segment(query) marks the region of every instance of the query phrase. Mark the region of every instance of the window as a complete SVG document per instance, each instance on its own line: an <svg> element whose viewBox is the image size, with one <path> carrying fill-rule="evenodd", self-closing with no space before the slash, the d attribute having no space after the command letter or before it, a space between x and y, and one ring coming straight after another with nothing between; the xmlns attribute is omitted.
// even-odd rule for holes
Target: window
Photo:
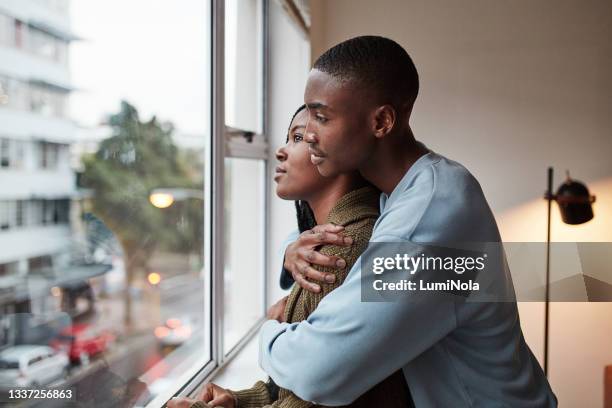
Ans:
<svg viewBox="0 0 612 408"><path fill-rule="evenodd" d="M16 274L18 270L18 263L16 262L10 262L12 263L8 263L0 264L0 277L5 276Z"/></svg>
<svg viewBox="0 0 612 408"><path fill-rule="evenodd" d="M46 32L30 26L28 32L29 50L35 54L42 57L57 61L60 61L61 53L60 49L63 45L62 40L49 34Z"/></svg>
<svg viewBox="0 0 612 408"><path fill-rule="evenodd" d="M11 224L10 218L10 202L8 201L0 201L0 230L7 230L9 229Z"/></svg>
<svg viewBox="0 0 612 408"><path fill-rule="evenodd" d="M2 106L8 104L8 99L9 101L8 94L8 80L6 77L0 76L0 106Z"/></svg>
<svg viewBox="0 0 612 408"><path fill-rule="evenodd" d="M56 143L44 142L39 142L39 159L38 163L40 168L45 169L56 169L58 166L58 161L60 153L61 145Z"/></svg>
<svg viewBox="0 0 612 408"><path fill-rule="evenodd" d="M262 128L262 104L263 82L262 64L263 54L263 2L259 0L225 0L225 123L229 127L261 134Z"/></svg>
<svg viewBox="0 0 612 408"><path fill-rule="evenodd" d="M48 273L48 272L52 271L53 264L51 255L42 255L44 256L39 256L28 259L28 272L34 274Z"/></svg>
<svg viewBox="0 0 612 408"><path fill-rule="evenodd" d="M0 168L10 168L19 169L23 167L24 151L24 142L18 140L4 139L0 139Z"/></svg>
<svg viewBox="0 0 612 408"><path fill-rule="evenodd" d="M0 167L5 168L11 167L10 166L11 162L10 158L11 156L10 152L11 144L9 140L7 139L0 139Z"/></svg>
<svg viewBox="0 0 612 408"><path fill-rule="evenodd" d="M264 217L265 165L263 160L236 158L225 158L225 235L224 312L224 352L228 353L262 317L264 304L263 291Z"/></svg>
<svg viewBox="0 0 612 408"><path fill-rule="evenodd" d="M0 45L12 46L15 42L14 20L8 16L4 15L5 14L0 14Z"/></svg>
<svg viewBox="0 0 612 408"><path fill-rule="evenodd" d="M26 213L25 206L26 208L26 202L22 200L19 200L15 202L15 226L20 227L25 226L27 221L25 217Z"/></svg>
<svg viewBox="0 0 612 408"><path fill-rule="evenodd" d="M35 226L42 225L43 221L43 200L31 200L29 203L28 210L30 223L29 225Z"/></svg>
<svg viewBox="0 0 612 408"><path fill-rule="evenodd" d="M255 0L244 1L236 0L225 0L225 51L224 55L225 93L225 112L224 117L226 145L224 164L224 282L223 353L228 354L261 319L265 310L264 288L265 254L264 200L266 188L265 170L266 158L266 144L263 132L263 114L262 110L263 76L262 65L264 48L263 25L263 2Z"/></svg>
<svg viewBox="0 0 612 408"><path fill-rule="evenodd" d="M24 43L23 39L24 37L24 25L21 21L17 20L14 20L14 46L18 48L22 48Z"/></svg>
<svg viewBox="0 0 612 408"><path fill-rule="evenodd" d="M3 194L15 201L0 201L0 227L4 245L0 247L0 260L20 265L19 284L27 289L16 304L0 305L0 310L29 310L41 333L28 324L12 325L5 315L0 316L0 326L9 328L13 334L45 345L56 340L56 333L75 331L77 320L87 333L115 338L116 345L73 356L67 380L81 398L88 398L92 382L102 384L109 372L121 374L117 387L136 388L128 406L160 406L177 392L184 394L232 356L256 330L265 313L266 228L265 207L268 150L264 110L265 0L184 0L151 4L148 0L77 2L37 0L36 10L44 23L14 21L15 53L35 54L45 58L14 58L10 72L31 72L51 66L47 62L66 59L67 64L52 64L56 77L65 79L63 86L21 78L0 77L7 100L3 114L16 119L3 124L0 152L0 167L25 166L29 171L3 172ZM70 22L71 31L88 40L81 42L57 38L65 27L54 26L58 12ZM32 141L14 141L24 130L15 126L28 117ZM125 401L107 401L110 406L126 406ZM25 115L17 110L29 110L37 115ZM24 16L31 9L23 5Z"/></svg>
<svg viewBox="0 0 612 408"><path fill-rule="evenodd" d="M27 84L23 82L7 76L0 75L0 108L4 107L16 109L29 109L30 107L28 104L29 92Z"/></svg>
<svg viewBox="0 0 612 408"><path fill-rule="evenodd" d="M55 116L62 117L65 115L66 105L66 92L60 91L59 89L47 86L43 86L35 84L31 84L29 89L30 103L30 109L32 112L39 113L46 116Z"/></svg>

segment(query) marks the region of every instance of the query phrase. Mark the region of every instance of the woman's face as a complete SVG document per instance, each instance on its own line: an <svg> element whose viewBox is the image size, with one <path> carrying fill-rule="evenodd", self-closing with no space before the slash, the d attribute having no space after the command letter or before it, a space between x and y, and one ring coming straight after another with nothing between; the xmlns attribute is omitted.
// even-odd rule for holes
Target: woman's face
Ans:
<svg viewBox="0 0 612 408"><path fill-rule="evenodd" d="M288 200L307 200L315 193L330 184L333 178L325 178L321 176L317 169L310 161L310 154L308 150L308 145L304 140L304 132L308 118L308 114L305 108L295 116L290 126L287 144L279 148L276 152L276 157L280 164L276 168L274 179L277 183L276 193L280 198Z"/></svg>

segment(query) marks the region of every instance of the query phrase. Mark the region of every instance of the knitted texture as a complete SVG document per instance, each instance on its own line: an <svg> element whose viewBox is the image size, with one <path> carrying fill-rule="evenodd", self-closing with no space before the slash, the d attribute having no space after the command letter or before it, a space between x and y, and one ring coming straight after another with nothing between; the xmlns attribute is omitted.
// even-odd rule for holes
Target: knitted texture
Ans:
<svg viewBox="0 0 612 408"><path fill-rule="evenodd" d="M304 290L298 285L294 285L288 298L285 310L285 321L292 323L304 320L315 310L321 299L342 284L355 262L367 247L375 222L379 215L379 191L369 186L349 192L341 198L331 211L325 222L345 226L343 234L353 239L353 244L348 247L325 245L320 248L320 253L327 255L340 257L346 261L346 268L340 269L312 265L317 270L336 275L335 283L316 282L322 287L320 293L314 293ZM413 406L402 371L399 370L368 391L347 407L356 408L375 407L396 408L404 408ZM237 408L299 408L322 407L316 404L302 400L290 391L281 387L277 401L270 401L270 396L265 383L259 381L251 389L233 392L238 402ZM306 344L304 349L296 352L309 353Z"/></svg>

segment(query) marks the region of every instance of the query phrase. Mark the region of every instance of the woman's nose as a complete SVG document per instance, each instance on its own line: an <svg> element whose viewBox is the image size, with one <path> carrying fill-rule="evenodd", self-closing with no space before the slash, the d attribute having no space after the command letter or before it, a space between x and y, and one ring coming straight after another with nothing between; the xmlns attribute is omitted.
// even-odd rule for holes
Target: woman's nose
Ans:
<svg viewBox="0 0 612 408"><path fill-rule="evenodd" d="M285 151L284 146L282 146L277 149L275 153L276 159L281 162L286 160L287 156L286 152Z"/></svg>

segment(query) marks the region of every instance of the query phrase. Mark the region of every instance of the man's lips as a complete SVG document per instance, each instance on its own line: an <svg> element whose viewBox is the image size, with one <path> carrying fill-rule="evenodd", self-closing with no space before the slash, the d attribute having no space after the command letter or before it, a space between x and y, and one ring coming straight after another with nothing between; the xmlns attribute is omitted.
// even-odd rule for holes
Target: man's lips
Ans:
<svg viewBox="0 0 612 408"><path fill-rule="evenodd" d="M321 164L324 160L324 157L318 156L314 154L311 154L310 159L311 159L311 163L316 166L317 165Z"/></svg>
<svg viewBox="0 0 612 408"><path fill-rule="evenodd" d="M323 162L325 157L322 153L311 147L310 146L309 150L311 162L312 164L317 165Z"/></svg>

